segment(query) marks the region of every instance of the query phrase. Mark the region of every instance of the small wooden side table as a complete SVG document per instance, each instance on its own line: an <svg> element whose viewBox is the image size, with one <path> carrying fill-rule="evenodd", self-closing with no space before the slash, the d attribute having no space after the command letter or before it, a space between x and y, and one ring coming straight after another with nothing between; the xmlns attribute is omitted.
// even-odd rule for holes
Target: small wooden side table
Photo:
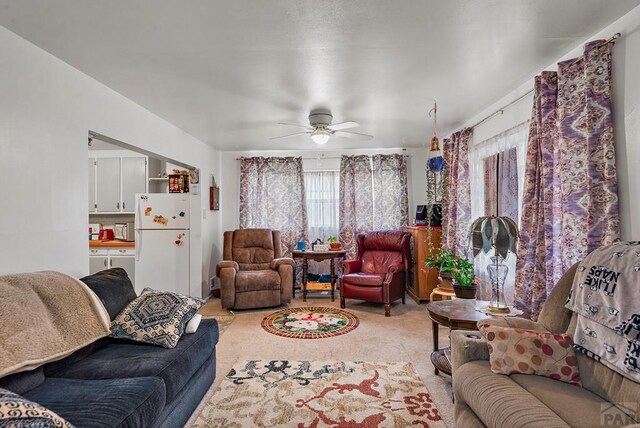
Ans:
<svg viewBox="0 0 640 428"><path fill-rule="evenodd" d="M331 302L335 301L335 284L338 276L335 273L335 259L345 258L346 251L342 250L332 251L308 251L294 250L291 255L294 259L298 258L302 259L302 287L303 301L306 302L307 292L307 284L308 260L321 261L329 259L330 261L330 273L331 295Z"/></svg>
<svg viewBox="0 0 640 428"><path fill-rule="evenodd" d="M449 359L446 354L450 352L450 348L439 349L439 334L438 330L440 325L447 327L451 330L477 330L477 322L488 317L485 313L480 312L476 310L476 299L456 299L454 300L443 300L430 302L426 306L429 316L432 321L433 341L433 351L431 354L431 360L435 368L434 372L437 376L440 371L451 376L451 364Z"/></svg>
<svg viewBox="0 0 640 428"><path fill-rule="evenodd" d="M449 290L444 288L438 287L431 292L430 297L430 301L436 301L435 296L439 296L441 297L437 300L443 300L447 298L451 299L455 299L456 298L454 290Z"/></svg>

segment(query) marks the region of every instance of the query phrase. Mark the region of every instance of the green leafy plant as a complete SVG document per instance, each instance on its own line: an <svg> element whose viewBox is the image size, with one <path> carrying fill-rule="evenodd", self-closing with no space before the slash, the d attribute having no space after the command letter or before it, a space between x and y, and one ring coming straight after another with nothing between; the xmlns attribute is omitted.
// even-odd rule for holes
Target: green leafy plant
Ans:
<svg viewBox="0 0 640 428"><path fill-rule="evenodd" d="M477 285L478 281L475 277L473 264L466 259L458 256L452 252L443 248L437 253L428 255L424 261L424 269L438 269L440 275L447 274L451 276L457 285L469 287Z"/></svg>
<svg viewBox="0 0 640 428"><path fill-rule="evenodd" d="M327 242L332 243L337 243L338 241L338 237L334 236L332 236L327 239Z"/></svg>
<svg viewBox="0 0 640 428"><path fill-rule="evenodd" d="M457 268L457 264L456 260L458 257L452 252L442 248L439 252L434 254L430 254L425 258L424 263L425 268L430 269L434 268L438 269L440 273L450 273Z"/></svg>

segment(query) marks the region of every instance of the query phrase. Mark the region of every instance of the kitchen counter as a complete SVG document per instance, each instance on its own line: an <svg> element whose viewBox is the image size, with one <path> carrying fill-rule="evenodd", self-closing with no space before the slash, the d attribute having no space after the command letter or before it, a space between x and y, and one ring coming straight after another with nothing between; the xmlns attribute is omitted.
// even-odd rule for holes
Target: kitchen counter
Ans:
<svg viewBox="0 0 640 428"><path fill-rule="evenodd" d="M89 240L89 248L135 248L135 242L131 242L115 240L106 241L100 240Z"/></svg>

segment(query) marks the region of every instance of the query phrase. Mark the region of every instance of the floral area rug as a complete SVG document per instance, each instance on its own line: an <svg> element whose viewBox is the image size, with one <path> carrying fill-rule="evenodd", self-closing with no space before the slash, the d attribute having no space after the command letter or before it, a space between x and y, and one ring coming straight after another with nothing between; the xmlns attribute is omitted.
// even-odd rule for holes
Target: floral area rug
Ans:
<svg viewBox="0 0 640 428"><path fill-rule="evenodd" d="M326 338L344 334L354 330L359 324L359 319L354 315L346 311L340 309L328 307L297 307L281 310L267 315L262 322L262 327L268 332L279 336L303 339L311 339Z"/></svg>
<svg viewBox="0 0 640 428"><path fill-rule="evenodd" d="M235 365L203 408L192 426L197 428L232 427L287 427L310 428L330 427L357 428L390 427L445 427L429 393L410 363L325 362L305 361L271 361L251 360Z"/></svg>

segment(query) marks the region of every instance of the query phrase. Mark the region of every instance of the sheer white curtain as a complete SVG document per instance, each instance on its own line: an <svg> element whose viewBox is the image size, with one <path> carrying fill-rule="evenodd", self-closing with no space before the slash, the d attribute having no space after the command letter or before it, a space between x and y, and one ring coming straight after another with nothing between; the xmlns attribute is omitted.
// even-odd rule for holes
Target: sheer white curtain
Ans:
<svg viewBox="0 0 640 428"><path fill-rule="evenodd" d="M338 236L339 171L305 171L304 175L306 195L308 226L308 234L310 242L312 242L319 238L326 242L326 239L332 236Z"/></svg>
<svg viewBox="0 0 640 428"><path fill-rule="evenodd" d="M506 153L510 148L516 148L517 154L518 200L518 213L522 213L522 202L524 186L526 156L529 126L529 120L504 132L473 146L469 150L469 155L471 190L471 203L472 221L485 215L485 179L484 175L485 159L502 152ZM494 255L481 253L474 260L475 272L480 282L478 292L478 299L487 300L491 299L491 285L488 273L486 269L491 262L490 257ZM505 282L505 298L507 303L511 305L514 301L515 287L516 254L510 253L504 262L509 270ZM514 219L520 226L520 218Z"/></svg>
<svg viewBox="0 0 640 428"><path fill-rule="evenodd" d="M469 148L470 179L471 185L471 213L472 221L485 214L484 162L484 159L515 147L517 151L518 179L518 212L522 213L522 199L524 188L524 172L526 160L526 153L528 137L529 121L525 122L491 138L474 145ZM519 219L512 219L518 222L520 225Z"/></svg>
<svg viewBox="0 0 640 428"><path fill-rule="evenodd" d="M325 242L330 236L338 236L339 190L339 171L305 171L304 174L308 222L308 235L310 243L319 238ZM330 273L330 264L329 260L318 262L312 260L308 262L310 273L325 275Z"/></svg>

